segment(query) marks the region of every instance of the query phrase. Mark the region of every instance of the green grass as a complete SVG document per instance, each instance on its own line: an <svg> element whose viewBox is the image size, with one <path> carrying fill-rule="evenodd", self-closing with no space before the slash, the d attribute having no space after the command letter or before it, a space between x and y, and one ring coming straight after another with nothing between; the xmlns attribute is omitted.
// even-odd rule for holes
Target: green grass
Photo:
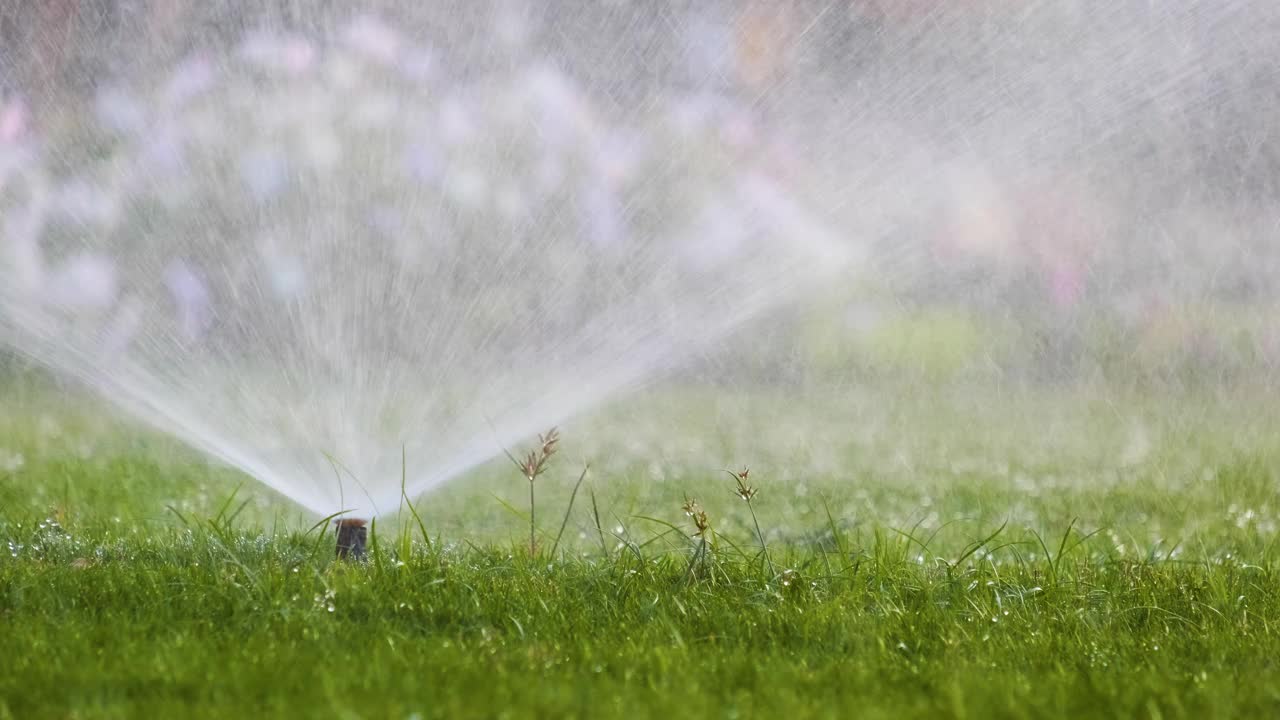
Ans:
<svg viewBox="0 0 1280 720"><path fill-rule="evenodd" d="M334 562L331 536L270 493L165 441L39 400L14 400L0 419L0 717L911 717L1269 717L1280 713L1279 552L1274 541L1280 512L1275 473L1280 441L1257 393L1228 397L1103 395L1089 388L1000 395L939 392L912 405L886 396L847 393L840 399L735 396L720 391L641 399L565 429L562 451L537 485L540 556L528 557L527 481L500 462L418 503L431 544L407 512L378 521L372 558L362 565ZM752 465L753 503L776 573L769 572L752 517L723 467ZM712 522L705 554L680 506L695 495ZM594 466L571 511L560 550L550 555L583 460ZM664 417L649 434L620 418Z"/></svg>

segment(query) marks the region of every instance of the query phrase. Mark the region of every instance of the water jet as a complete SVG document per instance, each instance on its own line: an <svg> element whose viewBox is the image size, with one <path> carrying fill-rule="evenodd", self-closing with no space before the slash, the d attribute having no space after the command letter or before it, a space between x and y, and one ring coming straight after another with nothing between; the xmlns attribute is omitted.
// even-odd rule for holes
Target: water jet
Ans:
<svg viewBox="0 0 1280 720"><path fill-rule="evenodd" d="M318 515L345 509L368 519L494 458L505 448L651 379L846 267L857 255L771 166L762 152L724 129L746 121L679 88L653 84L617 116L610 85L586 81L557 65L553 49L529 48L529 58L509 67L423 79L419 61L428 48L382 21L361 15L317 38L267 29L187 59L159 78L143 71L106 84L80 124L106 156L76 155L71 176L57 175L59 137L40 137L33 127L0 148L0 167L9 175L0 208L0 345L9 346L86 385L138 418L245 472ZM415 460L401 478L402 451Z"/></svg>
<svg viewBox="0 0 1280 720"><path fill-rule="evenodd" d="M1109 4L1106 10L1049 0L1013 12L1007 2L775 3L779 16L738 12L753 3L599 3L547 0L562 11L494 18L491 2L385 3L388 20L340 4L302 1L284 15L238 0L214 3L184 41L161 47L128 14L84 27L119 26L113 63L39 102L44 82L29 79L0 98L0 344L96 391L130 415L257 479L320 517L341 509L371 519L496 457L501 451L705 355L747 324L760 323L759 382L792 378L793 361L826 346L872 367L901 356L889 318L951 302L966 309L938 325L965 335L958 354L1002 377L1034 355L1053 373L1111 354L1029 350L989 363L985 338L1059 336L1068 350L1096 314L1109 336L1138 336L1147 315L1216 293L1268 298L1277 261L1271 188L1275 141L1272 57L1274 2L1179 0ZM797 332L797 314L764 324L801 295L838 284L850 290L832 306L830 332ZM990 331L967 333L961 319L990 315Z"/></svg>

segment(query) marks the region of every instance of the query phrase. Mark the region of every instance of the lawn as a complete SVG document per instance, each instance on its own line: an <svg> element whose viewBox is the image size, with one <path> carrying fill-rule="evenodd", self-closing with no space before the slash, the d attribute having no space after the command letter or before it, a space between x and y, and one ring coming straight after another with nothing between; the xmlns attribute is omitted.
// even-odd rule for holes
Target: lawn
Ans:
<svg viewBox="0 0 1280 720"><path fill-rule="evenodd" d="M528 482L499 461L416 503L421 525L407 509L377 521L367 563L335 562L332 533L270 492L149 433L110 421L104 411L82 401L9 389L0 421L0 717L841 717L1267 717L1280 713L1277 463L1280 440L1259 388L1159 391L1091 387L1002 389L963 387L897 393L882 385L876 391L741 393L726 388L652 392L564 426L561 451L537 483L537 554L529 557ZM756 493L748 508L725 469L747 467ZM682 505L696 498L711 527L701 535ZM573 487L587 462L592 465L575 497Z"/></svg>

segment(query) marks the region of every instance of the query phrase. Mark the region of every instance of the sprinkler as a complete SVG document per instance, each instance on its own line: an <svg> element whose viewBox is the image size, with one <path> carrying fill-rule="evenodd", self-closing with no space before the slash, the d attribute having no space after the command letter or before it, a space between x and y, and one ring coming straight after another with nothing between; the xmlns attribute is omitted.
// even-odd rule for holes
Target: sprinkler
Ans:
<svg viewBox="0 0 1280 720"><path fill-rule="evenodd" d="M365 549L368 533L366 520L358 519L342 519L334 521L337 527L336 558L343 559L362 560L365 556Z"/></svg>

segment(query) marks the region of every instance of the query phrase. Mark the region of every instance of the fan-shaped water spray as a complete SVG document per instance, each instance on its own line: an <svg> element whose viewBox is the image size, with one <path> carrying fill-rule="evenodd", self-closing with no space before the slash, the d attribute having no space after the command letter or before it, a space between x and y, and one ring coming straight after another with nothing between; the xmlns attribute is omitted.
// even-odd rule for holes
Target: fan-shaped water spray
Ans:
<svg viewBox="0 0 1280 720"><path fill-rule="evenodd" d="M862 277L901 304L943 297L1005 312L1024 305L1065 317L1086 298L1116 313L1149 297L1215 291L1193 283L1176 248L1211 254L1228 276L1272 278L1275 255L1258 202L1216 194L1214 173L1265 173L1267 133L1229 111L1242 94L1275 91L1274 69L1257 60L1279 15L1264 2L1123 2L1093 9L1066 2L611 4L432 3L428 8L388 6L386 16L300 9L288 23L232 2L186 13L218 29L217 38L189 38L178 61L144 41L119 52L120 76L99 82L87 106L49 99L37 120L20 94L0 105L0 341L86 383L134 415L259 479L316 513L388 511L400 497L402 451L410 458L406 490L413 495L457 476L517 441L661 372L824 280ZM1222 129L1257 152L1236 158L1202 137Z"/></svg>
<svg viewBox="0 0 1280 720"><path fill-rule="evenodd" d="M751 148L719 137L713 106L701 117L685 117L672 96L654 93L642 114L609 116L565 74L546 62L446 85L427 57L378 20L360 16L323 47L301 37L253 33L227 57L194 56L148 87L114 87L99 93L84 141L101 148L78 159L68 176L52 178L38 137L5 145L10 172L3 338L20 350L88 384L138 417L249 473L317 513L353 508L362 516L395 506L401 491L401 452L413 459L406 490L413 495L466 470L538 428L548 426L663 368L793 294L803 283L843 265L848 254L754 158Z"/></svg>

